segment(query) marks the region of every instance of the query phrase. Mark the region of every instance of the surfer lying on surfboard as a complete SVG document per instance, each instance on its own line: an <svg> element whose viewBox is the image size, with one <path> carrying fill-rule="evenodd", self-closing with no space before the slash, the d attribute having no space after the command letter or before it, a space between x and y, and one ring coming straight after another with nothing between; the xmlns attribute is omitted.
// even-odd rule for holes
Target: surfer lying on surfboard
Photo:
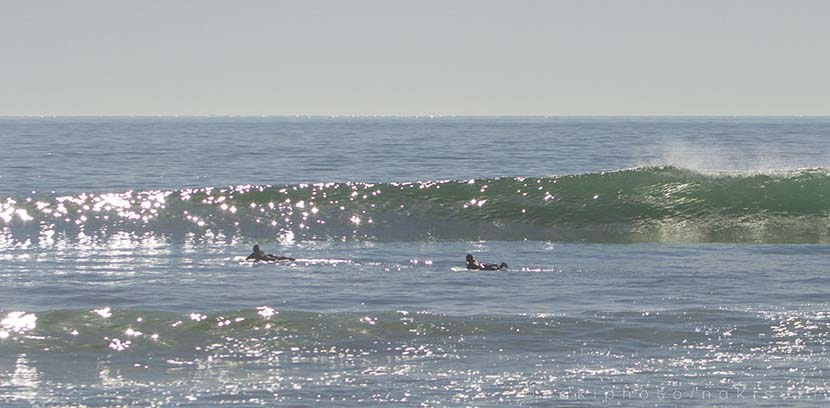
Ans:
<svg viewBox="0 0 830 408"><path fill-rule="evenodd" d="M493 264L481 263L475 260L471 254L466 255L466 266L468 270L488 270L492 271L499 270L506 270L509 266L503 262L500 264Z"/></svg>
<svg viewBox="0 0 830 408"><path fill-rule="evenodd" d="M284 260L293 261L296 259L290 257L278 256L271 254L266 254L260 249L259 245L254 245L253 251L245 260L262 261L282 261Z"/></svg>

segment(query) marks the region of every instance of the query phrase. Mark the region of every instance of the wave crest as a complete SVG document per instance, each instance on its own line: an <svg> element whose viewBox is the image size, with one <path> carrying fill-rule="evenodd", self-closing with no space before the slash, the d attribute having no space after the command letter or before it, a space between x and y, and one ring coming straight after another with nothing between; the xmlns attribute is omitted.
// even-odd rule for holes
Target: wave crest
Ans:
<svg viewBox="0 0 830 408"><path fill-rule="evenodd" d="M704 173L668 166L638 168L609 172L543 177L490 178L470 180L443 180L391 183L334 183L269 186L242 185L234 187L112 193L84 193L72 196L47 196L5 200L0 206L1 245L23 242L43 243L56 239L106 238L115 234L160 235L174 239L195 234L205 234L255 239L275 236L287 242L299 240L364 240L387 241L451 240L545 240L591 242L704 242L805 243L830 242L830 169L821 168L765 173Z"/></svg>

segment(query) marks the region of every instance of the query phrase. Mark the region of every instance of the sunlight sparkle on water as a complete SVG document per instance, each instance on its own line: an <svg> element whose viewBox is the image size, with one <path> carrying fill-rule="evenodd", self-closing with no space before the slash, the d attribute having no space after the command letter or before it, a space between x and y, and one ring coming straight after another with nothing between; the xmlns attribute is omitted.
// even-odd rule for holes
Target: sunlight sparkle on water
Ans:
<svg viewBox="0 0 830 408"><path fill-rule="evenodd" d="M7 331L18 333L23 333L36 327L37 316L33 313L28 313L20 311L10 312L4 319L0 320L0 327L6 330L0 331L0 338L6 338L9 334Z"/></svg>

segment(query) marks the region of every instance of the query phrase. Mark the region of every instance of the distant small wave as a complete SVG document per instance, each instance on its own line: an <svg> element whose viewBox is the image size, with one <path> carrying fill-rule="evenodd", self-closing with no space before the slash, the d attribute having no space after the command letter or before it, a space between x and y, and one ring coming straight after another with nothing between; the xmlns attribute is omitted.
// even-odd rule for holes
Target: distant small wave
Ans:
<svg viewBox="0 0 830 408"><path fill-rule="evenodd" d="M817 340L830 334L830 325L827 312L806 310L778 311L752 310L728 310L720 308L694 308L647 312L612 312L588 311L571 316L542 314L457 316L421 311L394 311L327 313L281 310L266 306L228 311L180 313L126 309L56 310L37 312L0 312L0 344L20 352L48 348L54 351L74 352L79 351L111 352L188 351L207 349L218 343L227 344L229 353L241 342L272 351L296 351L307 348L339 348L347 346L370 347L378 340L415 341L438 344L454 338L482 336L486 338L510 338L520 334L527 339L537 338L541 343L549 345L553 339L568 341L591 337L594 341L659 346L669 346L685 341L703 340L714 335L740 336L761 346L769 342L775 346L775 333L787 329L805 339ZM411 355L432 353L440 350L418 350ZM799 324L799 319L815 322L810 327Z"/></svg>

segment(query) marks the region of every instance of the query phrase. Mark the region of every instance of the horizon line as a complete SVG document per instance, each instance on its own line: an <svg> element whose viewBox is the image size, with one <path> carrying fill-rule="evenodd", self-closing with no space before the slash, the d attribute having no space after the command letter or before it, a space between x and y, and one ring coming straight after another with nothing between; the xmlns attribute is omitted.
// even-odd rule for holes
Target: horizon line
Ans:
<svg viewBox="0 0 830 408"><path fill-rule="evenodd" d="M431 119L456 118L645 118L649 117L660 118L795 118L821 118L830 117L830 114L491 114L368 114L40 114L6 115L0 114L0 118L40 118L45 119L56 118L298 118L302 119L321 118L339 119L346 118L408 118Z"/></svg>

